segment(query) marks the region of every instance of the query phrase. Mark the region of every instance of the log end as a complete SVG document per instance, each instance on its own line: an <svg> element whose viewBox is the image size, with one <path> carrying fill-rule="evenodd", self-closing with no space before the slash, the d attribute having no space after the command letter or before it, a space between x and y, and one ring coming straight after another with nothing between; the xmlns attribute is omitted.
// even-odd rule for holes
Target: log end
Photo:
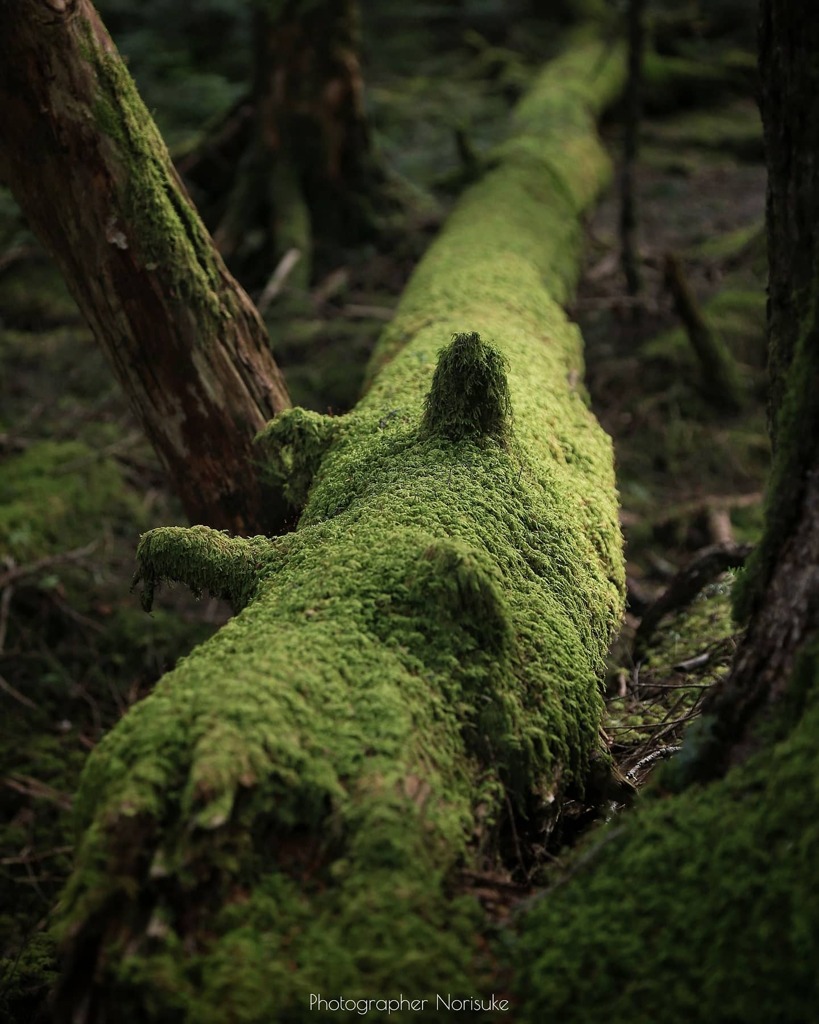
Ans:
<svg viewBox="0 0 819 1024"><path fill-rule="evenodd" d="M431 388L426 398L423 429L426 434L442 436L454 441L492 437L503 439L508 433L511 416L511 408L505 362L500 352L482 340L477 332L454 334L450 344L440 352Z"/></svg>

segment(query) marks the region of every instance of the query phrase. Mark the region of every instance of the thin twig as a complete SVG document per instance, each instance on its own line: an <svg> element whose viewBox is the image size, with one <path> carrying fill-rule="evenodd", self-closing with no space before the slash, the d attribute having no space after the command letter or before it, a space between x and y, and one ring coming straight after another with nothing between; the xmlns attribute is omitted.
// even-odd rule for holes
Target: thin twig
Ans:
<svg viewBox="0 0 819 1024"><path fill-rule="evenodd" d="M285 286L287 279L302 256L301 251L295 247L287 250L279 262L260 295L256 303L258 311L263 314Z"/></svg>
<svg viewBox="0 0 819 1024"><path fill-rule="evenodd" d="M65 810L70 810L72 805L72 799L70 795L61 792L33 777L16 773L12 773L2 779L3 784L8 788L12 789L26 796L38 799L43 799L53 803Z"/></svg>
<svg viewBox="0 0 819 1024"><path fill-rule="evenodd" d="M74 847L70 845L59 846L52 849L40 852L25 852L22 855L5 857L0 859L0 865L5 866L28 863L43 860L53 856L58 856L73 852Z"/></svg>
<svg viewBox="0 0 819 1024"><path fill-rule="evenodd" d="M38 574L43 570L57 565L80 560L93 552L98 545L98 541L94 540L86 546L39 559L25 565L13 565L4 573L0 577L0 591L12 584L23 578Z"/></svg>
<svg viewBox="0 0 819 1024"><path fill-rule="evenodd" d="M0 689L22 705L32 710L38 710L38 705L25 695L19 691L9 683L5 679L1 674L0 677Z"/></svg>

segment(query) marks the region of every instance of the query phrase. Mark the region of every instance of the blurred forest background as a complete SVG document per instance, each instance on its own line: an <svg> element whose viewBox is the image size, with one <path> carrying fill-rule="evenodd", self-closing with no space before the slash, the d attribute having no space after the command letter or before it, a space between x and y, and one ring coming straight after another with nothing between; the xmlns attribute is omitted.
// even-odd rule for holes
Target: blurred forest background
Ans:
<svg viewBox="0 0 819 1024"><path fill-rule="evenodd" d="M610 660L606 737L622 773L639 784L656 754L674 747L711 683L729 662L736 643L729 609L730 572L761 531L761 500L769 457L765 411L765 173L756 81L755 0L650 0L646 6L640 144L629 173L622 175L630 107L623 101L607 113L603 133L619 172L588 226L587 266L571 312L586 340L587 382L594 410L615 441L628 565L629 614ZM31 1021L53 975L48 915L71 862L71 801L85 757L106 730L182 656L226 620L228 606L175 589L160 594L150 616L129 591L137 536L152 527L186 522L172 487L132 417L127 402L54 267L25 224L8 190L0 189L0 755L0 1020ZM537 71L573 33L593 21L613 45L627 36L627 5L581 0L440 0L428 3L364 0L361 5L362 58L367 114L390 199L378 212L379 230L347 242L317 237L310 262L294 263L271 251L251 208L238 223L229 218L254 60L252 5L234 0L192 0L188 4L102 0L97 5L211 231L222 239L229 264L261 308L294 404L341 414L356 402L370 348L388 320L409 274L461 190L490 164L512 106ZM679 570L715 544L731 554L704 569L698 596L655 606ZM623 181L632 181L639 281L626 279L621 258ZM495 910L503 916L510 898L498 892Z"/></svg>

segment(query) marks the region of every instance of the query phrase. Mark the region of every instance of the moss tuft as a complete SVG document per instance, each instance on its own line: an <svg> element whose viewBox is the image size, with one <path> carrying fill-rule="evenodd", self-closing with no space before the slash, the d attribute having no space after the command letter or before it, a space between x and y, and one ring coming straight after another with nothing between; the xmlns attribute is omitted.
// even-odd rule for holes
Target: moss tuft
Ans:
<svg viewBox="0 0 819 1024"><path fill-rule="evenodd" d="M511 406L504 358L496 349L484 343L476 332L455 334L449 346L441 350L430 390L425 401L423 431L429 435L439 435L453 441L459 441L468 438L493 437L502 438L508 431Z"/></svg>
<svg viewBox="0 0 819 1024"><path fill-rule="evenodd" d="M264 455L264 470L273 483L282 490L287 500L299 510L304 507L315 475L326 451L334 439L343 421L337 418L297 407L285 411L274 418L257 436L256 441Z"/></svg>

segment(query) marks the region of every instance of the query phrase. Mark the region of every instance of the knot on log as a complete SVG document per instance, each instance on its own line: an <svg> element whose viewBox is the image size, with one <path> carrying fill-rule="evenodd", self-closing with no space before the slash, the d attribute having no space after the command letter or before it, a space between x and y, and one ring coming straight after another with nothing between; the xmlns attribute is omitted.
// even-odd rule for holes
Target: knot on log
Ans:
<svg viewBox="0 0 819 1024"><path fill-rule="evenodd" d="M509 612L498 575L478 552L467 545L450 539L438 539L424 551L424 560L431 572L422 575L425 601L435 600L444 619L476 633L483 650L497 657L506 652L512 642L512 630Z"/></svg>
<svg viewBox="0 0 819 1024"><path fill-rule="evenodd" d="M505 360L500 352L482 340L477 332L454 334L451 343L440 352L431 388L426 398L423 429L426 434L443 436L453 441L491 436L501 439L507 434L511 410Z"/></svg>

